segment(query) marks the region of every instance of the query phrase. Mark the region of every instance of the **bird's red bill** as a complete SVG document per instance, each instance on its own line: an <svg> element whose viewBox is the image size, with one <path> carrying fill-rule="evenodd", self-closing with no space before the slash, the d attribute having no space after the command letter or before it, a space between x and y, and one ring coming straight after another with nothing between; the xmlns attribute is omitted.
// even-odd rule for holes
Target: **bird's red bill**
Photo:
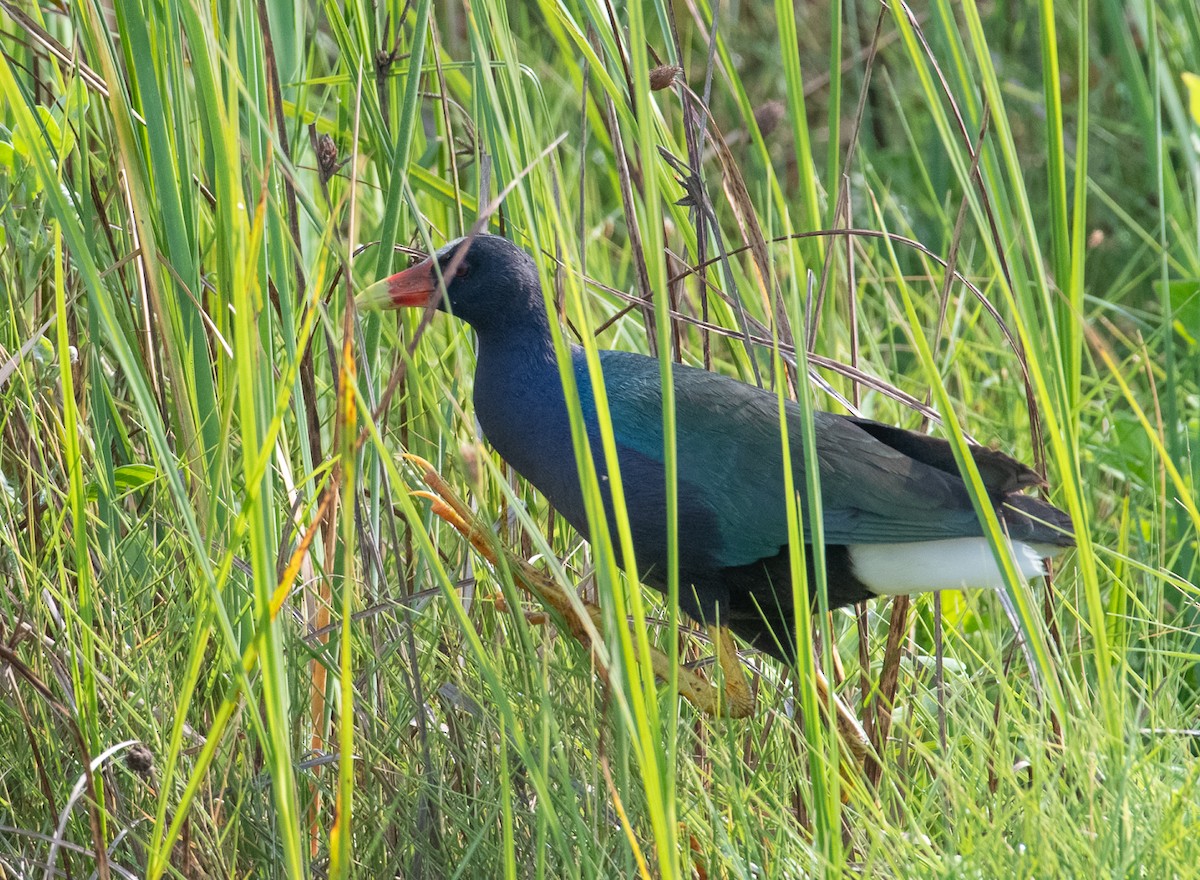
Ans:
<svg viewBox="0 0 1200 880"><path fill-rule="evenodd" d="M393 309L405 307L427 307L436 299L438 292L438 285L431 260L427 259L418 264L375 283L363 290L356 299L356 305L361 309Z"/></svg>

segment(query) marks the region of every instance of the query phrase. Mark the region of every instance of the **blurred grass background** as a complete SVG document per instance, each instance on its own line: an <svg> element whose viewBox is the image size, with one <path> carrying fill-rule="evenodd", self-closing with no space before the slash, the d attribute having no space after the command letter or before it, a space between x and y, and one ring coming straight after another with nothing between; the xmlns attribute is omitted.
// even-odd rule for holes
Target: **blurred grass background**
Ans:
<svg viewBox="0 0 1200 880"><path fill-rule="evenodd" d="M717 877L1189 877L1200 862L1196 449L1200 427L1200 13L1190 0L901 4L586 0L212 4L0 1L0 776L0 872L6 876ZM1047 586L1021 596L1024 638L1047 647L1032 669L996 596L952 593L887 603L817 621L828 670L879 746L878 784L871 790L838 784L835 737L797 709L811 694L811 661L796 672L750 656L760 711L747 723L707 719L649 682L616 635L623 615L647 611L646 637L689 661L712 658L706 639L596 558L480 441L469 401L474 362L469 331L444 317L354 315L352 293L424 251L464 232L507 189L489 224L535 253L570 339L655 352L795 393L799 376L815 404L920 429L935 415L1044 469L1050 499L1073 514L1081 543ZM508 545L605 603L614 688L603 689L579 646L495 603L538 611L408 493L420 484L398 455L408 449L434 462Z"/></svg>

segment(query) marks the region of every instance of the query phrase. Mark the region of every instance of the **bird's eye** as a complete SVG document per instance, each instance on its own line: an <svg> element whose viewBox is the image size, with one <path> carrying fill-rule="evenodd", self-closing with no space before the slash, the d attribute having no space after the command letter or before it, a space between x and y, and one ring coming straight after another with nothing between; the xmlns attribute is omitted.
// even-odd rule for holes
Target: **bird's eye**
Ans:
<svg viewBox="0 0 1200 880"><path fill-rule="evenodd" d="M469 276L471 272L471 265L469 262L463 261L459 266L456 272L456 278L465 278Z"/></svg>

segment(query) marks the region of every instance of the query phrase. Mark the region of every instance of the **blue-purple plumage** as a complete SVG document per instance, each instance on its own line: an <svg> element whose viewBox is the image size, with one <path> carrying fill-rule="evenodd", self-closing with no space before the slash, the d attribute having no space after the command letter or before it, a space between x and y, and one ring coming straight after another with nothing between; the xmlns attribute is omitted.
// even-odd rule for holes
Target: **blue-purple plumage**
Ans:
<svg viewBox="0 0 1200 880"><path fill-rule="evenodd" d="M791 597L783 437L808 524L800 410L788 401L781 410L775 395L709 371L678 365L672 371L677 439L680 580L683 611L700 620L729 622L739 634L780 657L790 657ZM472 241L454 276L446 280L447 300L440 305L471 324L479 336L474 402L484 434L504 459L538 488L576 529L587 536L590 530L580 483L562 383L535 266L526 254L502 238L481 235ZM836 607L892 590L873 553L870 584L860 577L868 566L855 564L855 548L929 545L943 552L957 539L978 539L984 534L947 442L874 422L819 412L814 414L830 604ZM661 379L657 360L633 353L602 351L600 362L638 566L648 584L663 588L667 563L666 500ZM972 450L991 499L1016 548L1037 547L1039 553L1073 544L1070 519L1056 508L1019 491L1037 482L1033 473L1012 458L982 447ZM597 405L582 349L572 349L572 369L583 418L610 520L613 515ZM461 242L452 243L436 255L442 271L452 268ZM408 284L422 270L416 267L403 274ZM896 576L907 585L913 575ZM432 262L424 271L434 279Z"/></svg>

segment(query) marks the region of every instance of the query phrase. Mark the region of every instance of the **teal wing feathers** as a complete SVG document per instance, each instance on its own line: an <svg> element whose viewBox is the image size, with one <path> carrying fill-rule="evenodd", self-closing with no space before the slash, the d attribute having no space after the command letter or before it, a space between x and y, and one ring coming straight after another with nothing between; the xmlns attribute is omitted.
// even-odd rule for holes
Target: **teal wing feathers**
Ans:
<svg viewBox="0 0 1200 880"><path fill-rule="evenodd" d="M695 506L716 520L721 545L710 549L721 564L735 567L777 554L788 538L780 412L775 395L699 368L674 367L680 511ZM956 474L935 468L889 446L848 418L817 411L815 418L821 479L824 537L829 544L906 542L981 534L965 485ZM626 474L622 463L622 480L660 480L663 457L662 399L657 362L646 357L623 352L601 352L601 361L618 450L633 452L642 469L646 460L658 463L659 473ZM789 401L784 406L796 489L803 490L804 464L798 407ZM596 413L581 356L576 360L585 413Z"/></svg>

